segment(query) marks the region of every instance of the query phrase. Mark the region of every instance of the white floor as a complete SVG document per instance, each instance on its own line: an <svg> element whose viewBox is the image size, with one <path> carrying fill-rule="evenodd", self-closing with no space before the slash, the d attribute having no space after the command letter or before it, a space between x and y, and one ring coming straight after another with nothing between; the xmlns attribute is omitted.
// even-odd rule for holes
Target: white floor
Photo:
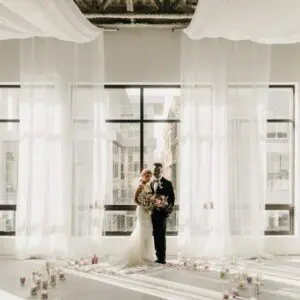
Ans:
<svg viewBox="0 0 300 300"><path fill-rule="evenodd" d="M106 300L126 299L135 300L157 300L162 298L151 295L119 286L116 284L107 283L100 280L95 280L81 276L71 274L67 274L67 280L64 282L59 282L56 288L49 288L49 300ZM0 260L0 300L40 299L40 296L30 297L31 279L31 273L37 269L41 265L40 262L34 260L28 261ZM19 279L22 276L27 277L25 287L21 287Z"/></svg>
<svg viewBox="0 0 300 300"><path fill-rule="evenodd" d="M3 290L0 290L0 299L11 300L22 300L25 298L21 298L12 294L9 293Z"/></svg>
<svg viewBox="0 0 300 300"><path fill-rule="evenodd" d="M230 283L220 278L218 271L213 271L218 269L218 263L210 272L197 272L170 267L154 267L145 271L136 272L132 274L101 274L93 272L89 273L71 270L67 271L67 281L59 284L55 289L49 289L49 300L112 300L116 299L145 300L155 300L159 299L180 300L196 299L203 300L218 300L222 299L222 292L224 288L230 287ZM264 279L263 293L259 296L259 300L300 300L300 257L278 257L271 260L267 260L260 264L251 261L247 262L247 272L259 272L263 273ZM35 260L27 261L19 261L3 259L0 262L0 300L40 299L38 297L29 297L30 281L30 274L41 263ZM26 276L28 279L24 288L20 287L19 276ZM248 295L244 293L242 299L249 299ZM239 268L242 266L232 266L232 268Z"/></svg>

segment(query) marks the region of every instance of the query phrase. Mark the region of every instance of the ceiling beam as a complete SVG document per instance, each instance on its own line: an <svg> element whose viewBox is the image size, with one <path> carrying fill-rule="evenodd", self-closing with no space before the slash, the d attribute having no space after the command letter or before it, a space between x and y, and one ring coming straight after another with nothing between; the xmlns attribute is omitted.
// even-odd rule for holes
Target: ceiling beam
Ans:
<svg viewBox="0 0 300 300"><path fill-rule="evenodd" d="M103 19L148 19L173 20L192 19L193 15L194 14L133 14L116 14L107 13L103 14L85 14L85 15L89 20L105 18Z"/></svg>
<svg viewBox="0 0 300 300"><path fill-rule="evenodd" d="M149 24L145 23L133 24L113 23L115 24L94 24L98 27L104 30L105 31L118 31L122 29L137 29L135 28L144 29L150 29L148 28L155 29L169 29L175 32L184 30L187 26L178 25L174 24Z"/></svg>

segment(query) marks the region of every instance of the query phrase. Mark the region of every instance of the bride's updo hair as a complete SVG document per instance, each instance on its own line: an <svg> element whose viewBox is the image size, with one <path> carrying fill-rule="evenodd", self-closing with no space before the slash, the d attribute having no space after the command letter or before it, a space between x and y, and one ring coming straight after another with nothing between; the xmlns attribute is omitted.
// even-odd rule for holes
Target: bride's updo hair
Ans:
<svg viewBox="0 0 300 300"><path fill-rule="evenodd" d="M152 175L152 171L149 169L143 169L140 175L140 180L141 182L143 180L143 176L146 174L148 174Z"/></svg>

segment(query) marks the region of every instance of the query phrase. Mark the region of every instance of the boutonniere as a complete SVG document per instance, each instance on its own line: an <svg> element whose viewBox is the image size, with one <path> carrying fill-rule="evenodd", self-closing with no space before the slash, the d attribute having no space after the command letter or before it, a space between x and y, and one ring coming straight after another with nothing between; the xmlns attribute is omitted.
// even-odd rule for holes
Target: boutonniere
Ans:
<svg viewBox="0 0 300 300"><path fill-rule="evenodd" d="M158 185L156 187L160 189L163 187L162 182L159 180L154 180L153 182L153 186L154 188L156 183Z"/></svg>

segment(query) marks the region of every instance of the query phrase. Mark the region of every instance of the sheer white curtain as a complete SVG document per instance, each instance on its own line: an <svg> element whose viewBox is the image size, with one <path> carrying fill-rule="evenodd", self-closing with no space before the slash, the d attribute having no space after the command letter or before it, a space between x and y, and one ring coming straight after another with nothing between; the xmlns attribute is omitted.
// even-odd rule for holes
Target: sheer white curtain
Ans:
<svg viewBox="0 0 300 300"><path fill-rule="evenodd" d="M297 0L263 0L251 0L250 4L248 0L200 0L198 3L190 25L185 31L188 36L192 39L213 38L224 38L232 40L249 40L261 43L272 44L295 43L300 41L300 25L298 13L300 8L300 2Z"/></svg>
<svg viewBox="0 0 300 300"><path fill-rule="evenodd" d="M88 43L79 44L51 39L34 38L21 41L21 71L20 130L19 185L17 219L17 236L16 243L17 253L20 258L29 257L59 257L78 254L77 249L82 254L96 250L93 241L99 242L102 232L103 214L103 206L107 193L106 179L107 149L104 118L106 105L103 88L103 39L102 34L98 39ZM83 158L79 158L81 149Z"/></svg>
<svg viewBox="0 0 300 300"><path fill-rule="evenodd" d="M85 17L81 12L73 0L51 0L47 1L43 0L0 0L0 16L1 20L0 25L0 39L18 39L34 37L49 37L67 41L84 42L90 41L94 39L98 36L101 29L94 27Z"/></svg>
<svg viewBox="0 0 300 300"><path fill-rule="evenodd" d="M262 253L264 229L264 212L266 180L265 149L266 124L265 111L268 95L270 47L248 42L234 42L222 39L203 39L199 41L193 41L183 34L181 53L182 86L181 109L181 175L179 226L179 247L183 256L200 257L220 257L236 255L247 256L254 256Z"/></svg>

